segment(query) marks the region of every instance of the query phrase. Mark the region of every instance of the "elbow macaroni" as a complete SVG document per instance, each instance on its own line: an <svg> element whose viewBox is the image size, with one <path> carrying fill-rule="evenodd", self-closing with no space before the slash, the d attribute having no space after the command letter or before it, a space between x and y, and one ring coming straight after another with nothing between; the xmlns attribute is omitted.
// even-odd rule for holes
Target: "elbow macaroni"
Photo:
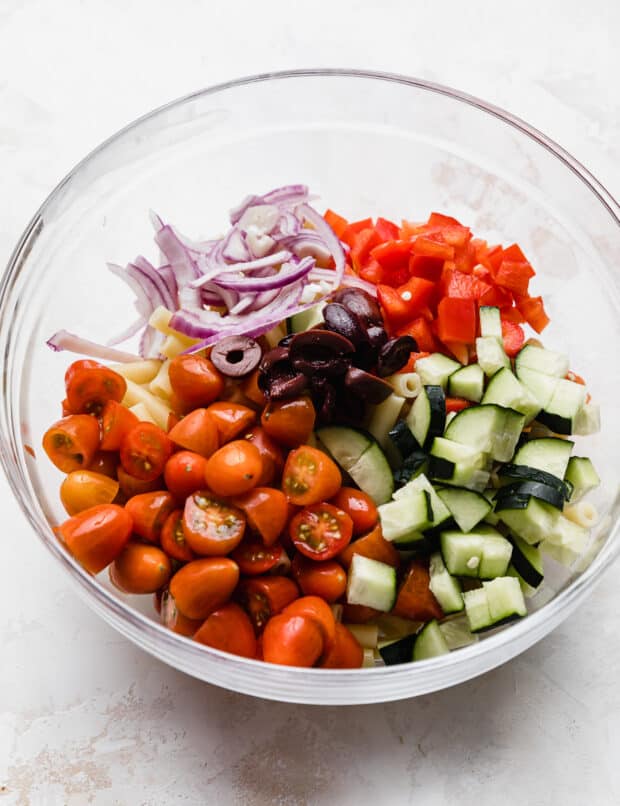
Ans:
<svg viewBox="0 0 620 806"><path fill-rule="evenodd" d="M414 372L407 372L409 373L394 374L387 379L391 384L396 395L406 398L413 398L417 397L421 390L422 386L421 380L418 374Z"/></svg>
<svg viewBox="0 0 620 806"><path fill-rule="evenodd" d="M563 511L564 516L576 524L585 528L590 529L598 522L599 516L596 507L588 501L580 501L576 503L566 505Z"/></svg>

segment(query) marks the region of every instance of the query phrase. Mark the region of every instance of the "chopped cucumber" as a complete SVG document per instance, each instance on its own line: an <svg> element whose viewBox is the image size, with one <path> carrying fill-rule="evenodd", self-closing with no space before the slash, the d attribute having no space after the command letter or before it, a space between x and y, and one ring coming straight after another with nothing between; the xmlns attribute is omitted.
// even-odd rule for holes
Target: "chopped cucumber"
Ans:
<svg viewBox="0 0 620 806"><path fill-rule="evenodd" d="M436 437L432 444L429 459L429 475L433 478L446 482L450 484L480 491L485 488L489 478L489 474L486 470L487 458L484 453L473 448L442 437Z"/></svg>
<svg viewBox="0 0 620 806"><path fill-rule="evenodd" d="M560 515L541 544L541 550L563 565L570 566L583 554L589 541L589 530Z"/></svg>
<svg viewBox="0 0 620 806"><path fill-rule="evenodd" d="M494 403L504 407L513 409L525 415L526 426L540 411L540 406L532 393L515 376L508 367L504 367L493 375L482 398L482 403Z"/></svg>
<svg viewBox="0 0 620 806"><path fill-rule="evenodd" d="M399 490L395 492L393 496L395 500L400 500L421 490L425 491L429 494L431 507L433 515L432 528L436 527L450 519L451 515L450 512L427 477L423 473L410 481L403 487Z"/></svg>
<svg viewBox="0 0 620 806"><path fill-rule="evenodd" d="M493 336L479 337L476 340L476 350L478 362L484 373L488 377L492 377L503 368L510 368L510 360L504 351L502 344Z"/></svg>
<svg viewBox="0 0 620 806"><path fill-rule="evenodd" d="M500 534L499 536L488 536L484 538L481 563L478 568L478 575L480 579L492 579L504 576L510 563L513 549L512 544Z"/></svg>
<svg viewBox="0 0 620 806"><path fill-rule="evenodd" d="M564 507L565 497L562 490L555 486L537 481L517 481L502 487L497 491L496 500L505 508L510 508L510 500L514 498L518 500L520 499L526 503L530 497L534 497L551 505L561 511Z"/></svg>
<svg viewBox="0 0 620 806"><path fill-rule="evenodd" d="M363 556L359 554L354 554L349 569L346 594L347 603L362 605L386 612L392 609L396 599L396 573L394 568L386 564Z"/></svg>
<svg viewBox="0 0 620 806"><path fill-rule="evenodd" d="M531 545L515 534L510 538L513 545L513 549L511 563L515 570L524 581L528 585L532 588L536 588L542 583L544 576L544 571L541 553L539 548Z"/></svg>
<svg viewBox="0 0 620 806"><path fill-rule="evenodd" d="M313 328L317 325L323 323L323 310L326 303L322 302L305 310L293 315L286 320L286 326L288 334L300 333Z"/></svg>
<svg viewBox="0 0 620 806"><path fill-rule="evenodd" d="M569 460L565 475L565 479L572 487L572 492L569 500L572 503L578 501L586 494L600 484L600 479L590 459L586 457L582 457L572 456Z"/></svg>
<svg viewBox="0 0 620 806"><path fill-rule="evenodd" d="M517 366L516 374L521 383L524 384L533 395L542 409L546 409L552 398L559 381L556 377L549 375L524 367Z"/></svg>
<svg viewBox="0 0 620 806"><path fill-rule="evenodd" d="M505 620L514 616L527 616L527 610L521 588L516 578L503 576L483 583L483 588L486 593L491 618L494 623Z"/></svg>
<svg viewBox="0 0 620 806"><path fill-rule="evenodd" d="M570 456L574 443L565 439L550 437L545 437L537 439L533 439L523 444L516 453L513 460L514 465L523 465L546 472L560 479L564 478Z"/></svg>
<svg viewBox="0 0 620 806"><path fill-rule="evenodd" d="M434 552L430 558L430 580L429 587L444 612L448 614L462 611L464 607L461 586L458 580L449 573L444 563L440 552Z"/></svg>
<svg viewBox="0 0 620 806"><path fill-rule="evenodd" d="M481 306L479 309L480 331L482 337L494 337L502 342L503 337L502 330L500 311L498 307L486 306Z"/></svg>
<svg viewBox="0 0 620 806"><path fill-rule="evenodd" d="M384 645L379 648L379 653L384 662L387 666L411 662L413 658L413 651L416 640L416 634L410 634L400 639Z"/></svg>
<svg viewBox="0 0 620 806"><path fill-rule="evenodd" d="M560 353L532 345L525 345L517 355L515 360L515 364L518 373L523 368L530 369L554 377L563 378L567 373L569 369L569 361L567 356Z"/></svg>
<svg viewBox="0 0 620 806"><path fill-rule="evenodd" d="M572 486L568 481L565 481L552 474L534 467L518 464L506 464L499 468L498 475L502 479L506 478L521 479L519 480L538 482L558 489L567 501L570 497Z"/></svg>
<svg viewBox="0 0 620 806"><path fill-rule="evenodd" d="M408 424L403 421L398 421L389 432L389 436L394 446L398 451L403 459L415 452L420 451L420 445L414 436Z"/></svg>
<svg viewBox="0 0 620 806"><path fill-rule="evenodd" d="M561 514L557 509L531 496L523 508L504 508L506 503L496 502L495 508L502 522L506 524L515 534L519 536L528 544L536 544L544 540L553 530Z"/></svg>
<svg viewBox="0 0 620 806"><path fill-rule="evenodd" d="M559 379L551 399L543 411L538 414L537 419L554 432L560 434L573 434L575 421L585 402L586 394L585 386L566 379Z"/></svg>
<svg viewBox="0 0 620 806"><path fill-rule="evenodd" d="M412 660L418 661L440 656L449 653L449 648L436 620L433 619L427 623L417 635L413 648L413 653Z"/></svg>
<svg viewBox="0 0 620 806"><path fill-rule="evenodd" d="M478 641L478 636L470 631L469 624L466 616L457 616L444 620L439 623L439 627L449 648L451 651L469 645Z"/></svg>
<svg viewBox="0 0 620 806"><path fill-rule="evenodd" d="M415 400L407 416L406 422L419 445L423 447L429 445L436 436L443 434L446 418L445 394L441 386L435 385L429 385L424 387Z"/></svg>
<svg viewBox="0 0 620 806"><path fill-rule="evenodd" d="M470 364L470 365L462 367L450 375L448 382L448 390L450 395L454 397L460 397L475 402L479 402L482 398L484 387L484 373L479 364Z"/></svg>
<svg viewBox="0 0 620 806"><path fill-rule="evenodd" d="M465 592L463 596L467 619L472 634L492 626L492 622L486 590L482 587Z"/></svg>
<svg viewBox="0 0 620 806"><path fill-rule="evenodd" d="M361 430L342 426L328 426L318 430L317 435L320 441L338 464L347 472L360 458L365 451L369 449L373 442L372 436Z"/></svg>
<svg viewBox="0 0 620 806"><path fill-rule="evenodd" d="M590 403L585 403L577 415L573 424L573 434L578 435L589 435L600 431L600 408L598 404Z"/></svg>
<svg viewBox="0 0 620 806"><path fill-rule="evenodd" d="M522 414L495 404L486 404L478 406L469 407L458 413L445 429L445 437L454 441L465 444L487 453L496 461L505 461L511 458L522 432L525 419Z"/></svg>
<svg viewBox="0 0 620 806"><path fill-rule="evenodd" d="M481 523L474 532L464 533L454 530L442 531L440 538L442 555L448 571L454 575L475 578L491 578L504 575L511 559L512 549L510 542L491 526Z"/></svg>
<svg viewBox="0 0 620 806"><path fill-rule="evenodd" d="M468 532L487 516L492 509L492 504L481 494L468 489L455 487L439 489L437 493L450 512L461 531Z"/></svg>
<svg viewBox="0 0 620 806"><path fill-rule="evenodd" d="M424 385L438 385L445 389L450 375L460 368L461 364L440 353L434 353L416 361L415 369Z"/></svg>
<svg viewBox="0 0 620 806"><path fill-rule="evenodd" d="M379 516L384 540L391 541L408 542L412 533L416 542L415 534L428 528L433 523L433 514L428 491L420 490L416 492L399 499L393 500L378 507Z"/></svg>

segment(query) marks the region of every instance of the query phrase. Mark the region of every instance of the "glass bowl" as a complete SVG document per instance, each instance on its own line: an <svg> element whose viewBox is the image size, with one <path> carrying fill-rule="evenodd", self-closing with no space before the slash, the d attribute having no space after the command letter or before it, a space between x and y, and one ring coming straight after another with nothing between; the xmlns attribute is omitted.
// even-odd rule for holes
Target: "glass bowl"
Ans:
<svg viewBox="0 0 620 806"><path fill-rule="evenodd" d="M15 250L1 283L0 347L4 362L1 405L2 461L12 489L39 537L72 579L86 602L117 630L161 660L196 677L233 690L272 699L302 703L347 704L394 700L437 690L479 675L520 653L562 622L588 595L619 552L617 474L620 440L616 354L620 334L619 207L609 193L572 157L536 130L501 110L448 88L398 76L337 70L310 70L257 76L210 88L169 104L132 123L91 153L59 184L32 219ZM207 238L225 228L227 210L250 192L259 193L290 182L305 182L320 198L316 206L331 207L352 219L369 215L424 219L432 209L451 213L489 241L519 242L538 271L533 288L544 295L552 323L543 336L548 344L571 355L574 369L587 377L592 396L602 404L603 431L584 446L605 482L595 500L602 514L587 560L566 574L552 568L543 595L534 599L528 617L448 656L408 665L349 671L287 668L250 661L207 648L166 630L152 618L150 597L125 597L109 585L106 572L94 579L72 560L57 542L51 528L65 517L57 496L61 477L39 448L42 433L59 415L65 366L76 356L51 353L44 340L61 327L101 342L132 320L132 298L122 283L105 269L106 260L125 263L139 253L155 256L148 211L151 207L190 236Z"/></svg>

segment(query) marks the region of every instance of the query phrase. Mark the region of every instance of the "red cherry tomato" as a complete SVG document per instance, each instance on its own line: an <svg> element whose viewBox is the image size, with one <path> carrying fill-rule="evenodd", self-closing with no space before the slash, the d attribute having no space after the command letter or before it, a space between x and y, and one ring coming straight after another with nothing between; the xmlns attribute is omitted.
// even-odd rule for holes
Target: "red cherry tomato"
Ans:
<svg viewBox="0 0 620 806"><path fill-rule="evenodd" d="M284 552L281 545L277 544L267 547L262 542L254 540L246 540L239 544L239 546L232 552L231 557L239 567L241 574L249 576L258 576L266 573L281 564L282 559Z"/></svg>
<svg viewBox="0 0 620 806"><path fill-rule="evenodd" d="M303 445L289 453L283 472L282 487L290 502L296 505L305 506L327 500L333 497L340 488L342 480L339 468L327 454L317 449L307 445Z"/></svg>
<svg viewBox="0 0 620 806"><path fill-rule="evenodd" d="M249 527L259 534L263 542L267 546L273 545L286 527L289 515L289 508L285 495L279 490L267 487L257 487L243 495L235 498L233 503L245 513Z"/></svg>
<svg viewBox="0 0 620 806"><path fill-rule="evenodd" d="M207 462L205 457L191 451L182 450L173 454L167 462L164 471L164 477L167 488L179 501L183 501L194 492L205 487L205 474Z"/></svg>
<svg viewBox="0 0 620 806"><path fill-rule="evenodd" d="M171 360L169 367L169 377L172 388L182 407L190 409L207 406L219 397L224 387L224 379L210 360L196 355L179 355Z"/></svg>
<svg viewBox="0 0 620 806"><path fill-rule="evenodd" d="M241 541L245 532L246 520L242 511L214 496L209 491L203 490L192 494L186 500L183 517L183 530L187 544L196 554L210 556L221 556L227 554L235 548Z"/></svg>
<svg viewBox="0 0 620 806"><path fill-rule="evenodd" d="M207 409L201 408L193 411L185 416L169 430L169 437L176 445L209 458L218 448L218 436L216 426Z"/></svg>
<svg viewBox="0 0 620 806"><path fill-rule="evenodd" d="M320 626L324 639L324 648L327 652L333 645L336 638L335 619L331 608L324 600L316 596L303 596L286 607L282 612L283 614L307 617L313 620Z"/></svg>
<svg viewBox="0 0 620 806"><path fill-rule="evenodd" d="M110 399L120 403L125 394L127 386L125 379L119 374L95 361L87 360L80 360L73 363L68 369L65 375L66 398L70 409L76 413L90 413L99 414Z"/></svg>
<svg viewBox="0 0 620 806"><path fill-rule="evenodd" d="M42 445L49 458L58 469L65 473L88 468L93 460L100 443L100 434L99 423L94 417L84 414L68 415L54 424L47 430L43 438Z"/></svg>
<svg viewBox="0 0 620 806"><path fill-rule="evenodd" d="M117 558L130 538L133 524L130 514L123 508L113 504L101 504L87 509L68 519L58 529L58 536L68 550L82 566L92 573L97 574Z"/></svg>
<svg viewBox="0 0 620 806"><path fill-rule="evenodd" d="M228 603L210 614L194 635L194 640L211 647L247 658L256 658L256 640L252 624L247 614L236 603Z"/></svg>
<svg viewBox="0 0 620 806"><path fill-rule="evenodd" d="M318 623L313 619L298 615L287 615L283 613L270 619L265 628L262 641L263 657L265 662L277 664L304 667L310 667L315 664L323 652L324 646L323 634Z"/></svg>
<svg viewBox="0 0 620 806"><path fill-rule="evenodd" d="M316 417L316 413L311 399L307 397L302 397L276 402L270 402L264 410L261 419L261 424L269 436L282 445L289 447L295 447L306 442L312 433Z"/></svg>
<svg viewBox="0 0 620 806"><path fill-rule="evenodd" d="M176 509L168 515L161 532L160 539L161 548L165 551L168 556L181 562L188 562L196 558L196 555L187 543L183 527L183 509Z"/></svg>
<svg viewBox="0 0 620 806"><path fill-rule="evenodd" d="M228 443L218 450L209 458L205 473L207 486L215 493L222 496L235 496L246 492L256 486L262 473L262 462L260 454L256 446L244 439Z"/></svg>
<svg viewBox="0 0 620 806"><path fill-rule="evenodd" d="M277 575L275 576L258 577L242 580L237 588L236 597L248 613L257 633L261 631L269 619L280 612L300 595L296 583L286 577Z"/></svg>
<svg viewBox="0 0 620 806"><path fill-rule="evenodd" d="M336 602L345 592L347 584L347 574L340 564L334 560L329 560L321 562L316 562L306 558L299 552L293 559L291 569L293 575L301 589L303 594L317 596L330 603Z"/></svg>
<svg viewBox="0 0 620 806"><path fill-rule="evenodd" d="M167 434L159 427L151 423L140 422L126 433L121 445L120 454L121 463L126 472L141 480L150 481L162 474L166 463L173 451L173 445Z"/></svg>
<svg viewBox="0 0 620 806"><path fill-rule="evenodd" d="M120 449L123 440L125 436L139 421L136 415L126 407L112 399L106 402L103 408L101 419L101 449L107 451L116 451Z"/></svg>
<svg viewBox="0 0 620 806"><path fill-rule="evenodd" d="M346 512L353 521L353 532L354 536L362 535L374 528L378 521L378 510L372 498L366 493L360 490L349 487L342 487L330 503Z"/></svg>
<svg viewBox="0 0 620 806"><path fill-rule="evenodd" d="M342 510L330 504L316 504L302 510L290 521L289 532L292 540L296 548L303 554L313 560L321 561L333 558L348 545L352 537L353 523L350 517Z"/></svg>
<svg viewBox="0 0 620 806"><path fill-rule="evenodd" d="M142 594L153 593L167 584L171 573L171 565L168 557L159 547L138 543L129 542L110 567L110 578L114 585L124 592L134 594Z"/></svg>
<svg viewBox="0 0 620 806"><path fill-rule="evenodd" d="M238 403L230 401L218 401L210 405L207 409L216 427L220 445L224 445L232 440L237 439L253 425L256 419L256 413L248 407Z"/></svg>
<svg viewBox="0 0 620 806"><path fill-rule="evenodd" d="M360 668L363 663L364 653L360 644L350 630L340 623L336 623L336 640L332 649L324 654L319 665L322 668Z"/></svg>
<svg viewBox="0 0 620 806"><path fill-rule="evenodd" d="M244 438L251 442L258 448L263 464L263 470L257 486L266 486L271 484L280 478L284 464L284 457L282 449L267 434L261 426L256 426L245 434Z"/></svg>
<svg viewBox="0 0 620 806"><path fill-rule="evenodd" d="M133 531L142 538L152 543L158 543L164 524L176 505L170 493L164 490L140 494L132 497L126 502L125 509L131 515L133 523Z"/></svg>

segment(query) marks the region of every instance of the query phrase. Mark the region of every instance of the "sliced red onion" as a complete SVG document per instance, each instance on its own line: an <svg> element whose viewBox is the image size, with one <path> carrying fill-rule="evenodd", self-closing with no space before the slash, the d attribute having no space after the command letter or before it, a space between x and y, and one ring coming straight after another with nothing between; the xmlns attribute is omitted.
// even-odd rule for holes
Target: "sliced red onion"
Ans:
<svg viewBox="0 0 620 806"><path fill-rule="evenodd" d="M162 346L165 339L164 334L149 325L145 329L140 341L140 355L144 358L158 358L160 354L160 349Z"/></svg>
<svg viewBox="0 0 620 806"><path fill-rule="evenodd" d="M218 292L220 296L223 303L229 311L238 304L240 297L238 289L229 289L224 287L218 286Z"/></svg>
<svg viewBox="0 0 620 806"><path fill-rule="evenodd" d="M316 232L324 241L334 260L335 266L333 285L333 290L336 290L340 285L345 272L346 260L340 241L332 229L322 216L308 204L300 204L297 208L296 212L304 216L307 221L312 224Z"/></svg>
<svg viewBox="0 0 620 806"><path fill-rule="evenodd" d="M331 257L331 253L324 240L316 233L311 230L306 229L302 229L298 235L287 238L280 242L280 246L290 249L293 253L299 257L313 256L324 261Z"/></svg>
<svg viewBox="0 0 620 806"><path fill-rule="evenodd" d="M222 257L227 260L234 262L248 261L252 257L240 230L233 228L229 232L224 241L222 248Z"/></svg>
<svg viewBox="0 0 620 806"><path fill-rule="evenodd" d="M277 274L266 277L240 277L228 276L214 280L220 288L231 289L244 292L253 292L276 289L280 289L306 276L316 263L313 257L307 257L299 261L284 263Z"/></svg>
<svg viewBox="0 0 620 806"><path fill-rule="evenodd" d="M229 314L235 316L233 315L238 315L250 309L253 304L255 300L255 294L248 294L240 299L233 307L229 309Z"/></svg>
<svg viewBox="0 0 620 806"><path fill-rule="evenodd" d="M138 281L122 267L116 264L108 263L108 269L131 287L136 296L135 305L137 312L147 320L154 309L150 296L144 288L141 282Z"/></svg>
<svg viewBox="0 0 620 806"><path fill-rule="evenodd" d="M206 284L215 278L219 278L219 273L251 271L265 267L280 265L291 258L291 252L287 250L281 250L266 256L250 261L233 264L226 264L222 263L218 267L214 266L211 270L191 282L191 287L198 288Z"/></svg>
<svg viewBox="0 0 620 806"><path fill-rule="evenodd" d="M176 308L176 282L172 271L169 265L164 266L168 273L162 272L161 268L155 268L144 256L140 255L132 262L136 267L147 275L154 282L158 289L160 295L165 301L165 306L170 309ZM171 284L174 284L174 291L171 291Z"/></svg>
<svg viewBox="0 0 620 806"><path fill-rule="evenodd" d="M135 278L137 282L141 283L153 306L153 310L161 304L170 310L176 308L176 302L169 293L165 283L161 277L152 266L142 268L134 263L129 263L126 268L126 272Z"/></svg>
<svg viewBox="0 0 620 806"><path fill-rule="evenodd" d="M377 296L376 286L354 275L345 273L340 284L342 286L357 288L365 291L375 297ZM334 269L313 268L307 278L311 281L323 281L333 282Z"/></svg>
<svg viewBox="0 0 620 806"><path fill-rule="evenodd" d="M80 337L65 330L60 330L53 335L46 343L54 352L66 351L89 356L95 358L120 362L129 362L140 360L140 356L133 354L120 351L111 347L105 346Z"/></svg>
<svg viewBox="0 0 620 806"><path fill-rule="evenodd" d="M280 289L273 289L271 290L259 292L256 296L250 307L245 311L248 313L261 310L274 301L280 293Z"/></svg>
<svg viewBox="0 0 620 806"><path fill-rule="evenodd" d="M174 273L171 266L167 263L156 268L156 270L161 276L173 300L177 300L178 290Z"/></svg>
<svg viewBox="0 0 620 806"><path fill-rule="evenodd" d="M301 184L293 184L272 190L262 197L263 204L272 204L292 206L302 203L308 199L308 186Z"/></svg>
<svg viewBox="0 0 620 806"><path fill-rule="evenodd" d="M187 249L169 225L164 225L161 229L156 232L155 241L166 257L173 270L179 288L189 283L199 275L198 267Z"/></svg>
<svg viewBox="0 0 620 806"><path fill-rule="evenodd" d="M291 211L282 211L282 213L278 223L278 235L273 234L277 240L298 234L302 227L302 223Z"/></svg>
<svg viewBox="0 0 620 806"><path fill-rule="evenodd" d="M139 317L136 321L123 331L111 338L106 342L106 346L111 347L126 341L135 335L147 324L147 320L143 317Z"/></svg>
<svg viewBox="0 0 620 806"><path fill-rule="evenodd" d="M245 240L252 257L257 258L263 257L269 253L276 243L275 239L269 235L258 230L251 226L246 230Z"/></svg>
<svg viewBox="0 0 620 806"><path fill-rule="evenodd" d="M261 204L248 207L239 220L237 226L246 231L251 227L264 234L268 234L272 232L277 225L280 215L280 208L272 204Z"/></svg>
<svg viewBox="0 0 620 806"><path fill-rule="evenodd" d="M232 225L237 223L245 212L250 206L262 203L262 198L255 195L248 195L242 200L238 206L229 211L229 219Z"/></svg>
<svg viewBox="0 0 620 806"><path fill-rule="evenodd" d="M179 289L178 294L178 308L201 308L203 304L202 294L200 289L195 289L188 285L187 285Z"/></svg>

